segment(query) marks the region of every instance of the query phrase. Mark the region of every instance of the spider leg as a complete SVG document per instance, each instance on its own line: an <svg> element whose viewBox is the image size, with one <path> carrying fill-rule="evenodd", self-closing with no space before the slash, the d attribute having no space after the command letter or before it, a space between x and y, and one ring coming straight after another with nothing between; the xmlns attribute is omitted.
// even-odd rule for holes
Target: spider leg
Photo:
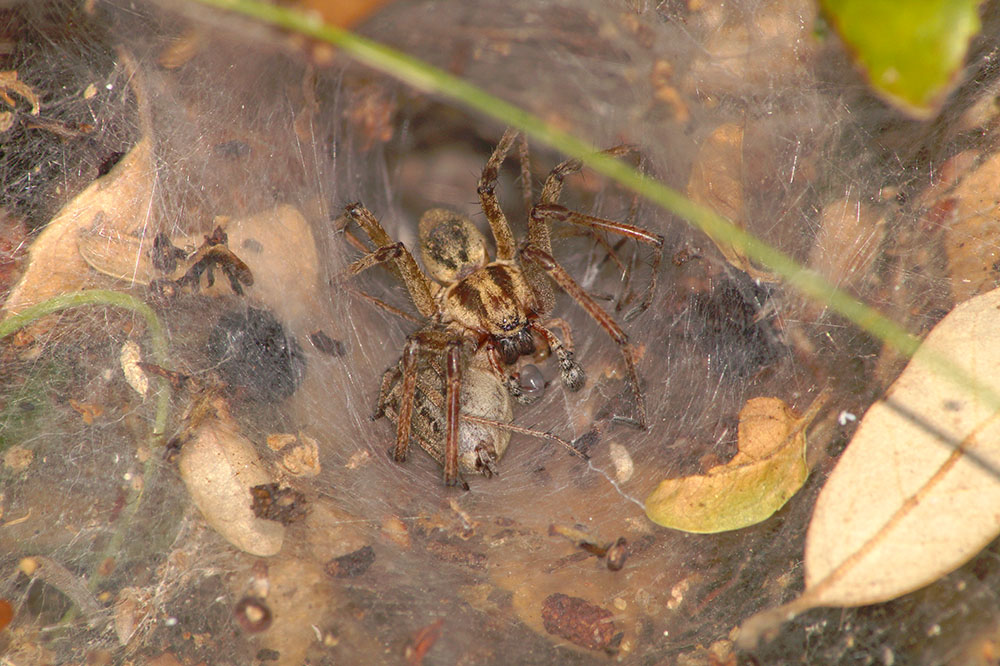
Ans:
<svg viewBox="0 0 1000 666"><path fill-rule="evenodd" d="M389 405L391 390L394 384L398 379L400 374L397 365L393 365L383 373L380 389L375 411L370 418L376 420L384 416Z"/></svg>
<svg viewBox="0 0 1000 666"><path fill-rule="evenodd" d="M533 323L530 327L545 339L551 350L555 354L559 364L561 380L568 390L572 392L578 391L583 387L586 378L584 370L574 358L573 352L566 346L549 330L541 324ZM569 327L562 328L564 333Z"/></svg>
<svg viewBox="0 0 1000 666"><path fill-rule="evenodd" d="M232 290L238 295L242 296L243 292L242 285L252 286L254 282L252 273L248 266L227 248L221 247L218 253L218 257L216 262L228 279Z"/></svg>
<svg viewBox="0 0 1000 666"><path fill-rule="evenodd" d="M402 360L403 371L402 386L397 417L397 432L394 459L398 462L404 462L408 452L411 428L411 420L413 411L416 388L417 372L417 358L419 343L413 339L409 339L406 344L403 351Z"/></svg>
<svg viewBox="0 0 1000 666"><path fill-rule="evenodd" d="M519 426L513 424L475 416L467 414L461 414L462 421L486 425L495 428L555 442L566 448L568 452L584 460L590 460L590 456L574 446L569 442L551 433ZM491 468L491 473L496 474L496 470Z"/></svg>
<svg viewBox="0 0 1000 666"><path fill-rule="evenodd" d="M525 136L522 132L519 136L518 149L521 171L521 180L522 190L525 206L525 214L530 213L534 200L533 196L532 179L528 144Z"/></svg>
<svg viewBox="0 0 1000 666"><path fill-rule="evenodd" d="M352 203L345 208L347 216L358 223L377 247L374 251L351 264L347 272L350 277L376 265L392 262L399 271L408 290L412 301L422 316L430 318L436 310L432 294L431 282L418 266L412 254L400 243L394 242L371 212L360 203Z"/></svg>
<svg viewBox="0 0 1000 666"><path fill-rule="evenodd" d="M520 248L521 255L526 259L537 264L597 322L620 348L625 362L627 377L634 396L636 415L634 419L616 416L615 420L642 428L646 428L646 412L632 350L627 336L611 315L604 311L593 299L558 263L550 254L534 246L529 242Z"/></svg>
<svg viewBox="0 0 1000 666"><path fill-rule="evenodd" d="M552 253L538 246L530 234L530 226L533 222L537 229L545 229L548 235L548 224L553 220L577 225L597 231L614 233L651 246L655 249L651 270L649 285L640 304L625 316L627 322L648 308L651 303L655 290L657 275L662 258L663 236L633 225L588 215L570 210L561 205L553 203L539 203L532 210L529 220L529 243L547 254Z"/></svg>
<svg viewBox="0 0 1000 666"><path fill-rule="evenodd" d="M569 351L573 351L574 347L572 339L572 331L568 322L561 318L549 318L541 324L546 328L549 329L555 328L560 330L563 344Z"/></svg>
<svg viewBox="0 0 1000 666"><path fill-rule="evenodd" d="M495 148L483 170L477 189L483 210L490 225L497 249L497 260L510 260L514 258L516 249L512 231L504 213L499 204L495 191L500 167L518 134L517 130L513 128L508 128Z"/></svg>
<svg viewBox="0 0 1000 666"><path fill-rule="evenodd" d="M556 203L560 195L565 177L579 172L583 166L582 161L578 159L569 159L557 165L549 174L544 183L539 203ZM635 145L629 144L621 144L602 151L598 153L612 157L617 157L638 151Z"/></svg>
<svg viewBox="0 0 1000 666"><path fill-rule="evenodd" d="M529 393L524 391L517 375L510 373L505 369L501 359L499 353L495 347L489 346L485 350L490 367L497 377L503 378L503 382L509 394L517 401L522 404L532 404L541 397L541 393Z"/></svg>
<svg viewBox="0 0 1000 666"><path fill-rule="evenodd" d="M461 368L461 341L455 340L448 344L446 379L447 386L446 395L446 433L444 459L444 481L447 486L455 486L459 480L458 469L459 443L460 403L462 373Z"/></svg>
<svg viewBox="0 0 1000 666"><path fill-rule="evenodd" d="M344 285L345 289L353 295L369 301L374 305L402 319L415 323L420 323L421 320L408 313L393 306L380 299L369 294L361 290L348 285Z"/></svg>

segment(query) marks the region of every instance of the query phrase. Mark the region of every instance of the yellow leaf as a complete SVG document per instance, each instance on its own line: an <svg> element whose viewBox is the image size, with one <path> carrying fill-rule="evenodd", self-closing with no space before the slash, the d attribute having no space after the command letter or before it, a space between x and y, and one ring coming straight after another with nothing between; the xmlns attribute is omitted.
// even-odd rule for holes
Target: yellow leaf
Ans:
<svg viewBox="0 0 1000 666"><path fill-rule="evenodd" d="M806 443L805 428L815 413L820 401L816 402L807 417L797 418L789 407L778 398L756 398L748 401L741 411L738 434L740 451L728 463L711 468L706 474L664 480L646 500L646 513L651 520L663 526L695 533L712 533L738 529L763 521L783 506L805 481L809 472L804 456Z"/></svg>

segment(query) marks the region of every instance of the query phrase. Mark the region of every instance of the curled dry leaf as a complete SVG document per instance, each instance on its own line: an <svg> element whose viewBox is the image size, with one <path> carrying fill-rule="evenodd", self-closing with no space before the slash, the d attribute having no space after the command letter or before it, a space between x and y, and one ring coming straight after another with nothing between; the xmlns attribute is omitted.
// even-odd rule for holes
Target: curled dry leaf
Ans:
<svg viewBox="0 0 1000 666"><path fill-rule="evenodd" d="M295 444L298 440L297 435L290 433L274 433L267 436L266 441L269 448L274 451L279 451L290 445Z"/></svg>
<svg viewBox="0 0 1000 666"><path fill-rule="evenodd" d="M299 444L284 453L280 462L283 469L293 476L313 477L319 475L321 468L317 441L300 433Z"/></svg>
<svg viewBox="0 0 1000 666"><path fill-rule="evenodd" d="M783 506L791 496L800 489L808 476L809 470L805 460L806 429L823 400L815 401L809 413L799 419L781 399L764 397L749 400L740 412L738 433L739 451L728 463L708 469L707 474L664 480L646 500L646 512L650 519L663 526L694 533L712 533L738 529L763 521Z"/></svg>
<svg viewBox="0 0 1000 666"><path fill-rule="evenodd" d="M190 439L184 443L178 462L181 475L194 502L210 525L231 544L248 553L264 557L274 555L281 549L285 529L280 523L259 518L254 514L251 487L275 482L265 469L251 442L244 437L222 408L194 423Z"/></svg>
<svg viewBox="0 0 1000 666"><path fill-rule="evenodd" d="M807 537L805 557L805 592L790 603L754 616L741 627L741 644L748 645L802 611L818 606L857 606L887 601L926 585L965 563L1000 533L1000 418L985 398L941 376L929 357L943 357L994 392L1000 392L1000 350L994 335L1000 324L1000 290L995 290L959 305L933 329L898 380L890 387L885 398L870 408L819 496Z"/></svg>
<svg viewBox="0 0 1000 666"><path fill-rule="evenodd" d="M38 116L40 112L40 100L38 96L30 86L18 79L18 72L15 70L0 71L0 99L4 102L11 108L15 108L17 102L11 97L11 93L22 98L30 104L30 113L35 116Z"/></svg>
<svg viewBox="0 0 1000 666"><path fill-rule="evenodd" d="M937 202L939 206L947 201L950 214L950 223L946 224L945 243L953 298L958 303L997 285L997 268L1000 257L998 246L1000 242L1000 205L995 194L1000 185L1000 152L968 172L943 201ZM965 161L971 156L964 153L955 157Z"/></svg>
<svg viewBox="0 0 1000 666"><path fill-rule="evenodd" d="M687 195L694 201L702 204L728 219L740 228L746 228L746 216L743 181L743 128L736 124L728 123L719 126L705 139L693 164L687 187ZM754 267L743 252L722 238L712 236L712 240L729 263L755 278L774 281L773 276Z"/></svg>

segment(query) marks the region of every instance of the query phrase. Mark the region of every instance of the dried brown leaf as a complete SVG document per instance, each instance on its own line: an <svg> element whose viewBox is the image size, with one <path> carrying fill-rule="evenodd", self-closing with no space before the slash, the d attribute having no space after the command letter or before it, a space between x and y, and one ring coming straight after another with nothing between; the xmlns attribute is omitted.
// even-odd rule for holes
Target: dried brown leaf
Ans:
<svg viewBox="0 0 1000 666"><path fill-rule="evenodd" d="M740 228L746 228L746 216L743 180L744 176L743 153L744 128L736 124L728 123L719 126L705 139L693 164L687 186L688 197L727 218ZM753 277L773 281L775 277L754 267L747 256L738 248L721 238L712 237L713 241L728 262Z"/></svg>
<svg viewBox="0 0 1000 666"><path fill-rule="evenodd" d="M93 403L87 403L70 398L68 402L72 408L80 414L84 422L88 425L93 424L94 420L102 415L104 410L103 406Z"/></svg>
<svg viewBox="0 0 1000 666"><path fill-rule="evenodd" d="M960 302L997 285L1000 273L1000 204L995 193L1000 187L1000 153L994 155L963 177L948 195L952 203L950 224L946 224L945 245L954 301ZM964 153L959 156L967 162L967 157Z"/></svg>
<svg viewBox="0 0 1000 666"><path fill-rule="evenodd" d="M124 344L120 353L120 364L127 382L140 396L145 397L149 389L149 382L146 375L140 366L142 360L141 351L137 343L133 340L129 340Z"/></svg>
<svg viewBox="0 0 1000 666"><path fill-rule="evenodd" d="M142 225L147 218L153 190L154 176L151 139L146 135L107 175L97 179L61 209L32 244L25 273L11 292L5 305L4 314L9 317L31 306L60 294L82 289L92 285L94 277L78 250L78 239L81 234L92 233L92 229L103 229L110 233L127 235Z"/></svg>
<svg viewBox="0 0 1000 666"><path fill-rule="evenodd" d="M944 356L983 385L1000 393L1000 350L994 335L1000 324L1000 290L995 290L959 305L933 329L898 380L890 387L885 398L870 408L819 497L809 529L805 554L806 588L801 597L784 606L759 614L743 625L741 642L748 645L781 622L815 606L858 606L890 600L931 583L966 562L1000 533L1000 419L986 399L942 376L928 359L928 355Z"/></svg>
<svg viewBox="0 0 1000 666"><path fill-rule="evenodd" d="M809 255L809 266L832 282L845 289L855 289L863 279L869 275L872 264L877 257L885 231L885 219L879 217L878 209L862 201L856 194L831 201L823 206L820 222L820 227Z"/></svg>

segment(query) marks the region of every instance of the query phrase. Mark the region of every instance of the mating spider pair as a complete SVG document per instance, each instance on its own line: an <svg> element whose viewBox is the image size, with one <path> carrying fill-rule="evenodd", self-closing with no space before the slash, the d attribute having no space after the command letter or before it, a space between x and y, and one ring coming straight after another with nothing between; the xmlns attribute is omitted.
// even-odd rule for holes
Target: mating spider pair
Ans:
<svg viewBox="0 0 1000 666"><path fill-rule="evenodd" d="M388 413L396 425L395 461L403 462L412 438L443 466L446 485L457 484L460 472L492 475L512 433L526 431L512 425L511 398L525 404L538 397L522 387L517 367L520 358L534 354L538 345L545 345L557 359L562 382L570 392L582 388L586 376L573 354L568 325L557 319L547 319L555 303L551 281L572 297L607 333L622 351L628 381L634 397L634 417L615 417L640 428L646 427L646 414L632 347L620 325L585 291L553 257L549 225L555 221L627 237L655 248L650 285L636 311L645 309L651 302L664 237L633 226L571 211L558 203L565 177L583 168L579 160L567 160L553 169L544 182L539 201L530 208L527 240L518 246L495 193L499 169L519 133L508 128L486 163L479 181L478 194L495 242L496 258L490 261L485 238L467 217L441 208L427 211L419 221L420 249L425 273L402 243L393 241L372 213L358 202L346 206L347 221L354 220L377 247L350 265L346 276L354 276L374 266L390 263L403 281L425 324L408 337L400 360L384 374L375 417ZM633 149L623 145L604 152L618 157ZM550 329L560 328L564 342Z"/></svg>

